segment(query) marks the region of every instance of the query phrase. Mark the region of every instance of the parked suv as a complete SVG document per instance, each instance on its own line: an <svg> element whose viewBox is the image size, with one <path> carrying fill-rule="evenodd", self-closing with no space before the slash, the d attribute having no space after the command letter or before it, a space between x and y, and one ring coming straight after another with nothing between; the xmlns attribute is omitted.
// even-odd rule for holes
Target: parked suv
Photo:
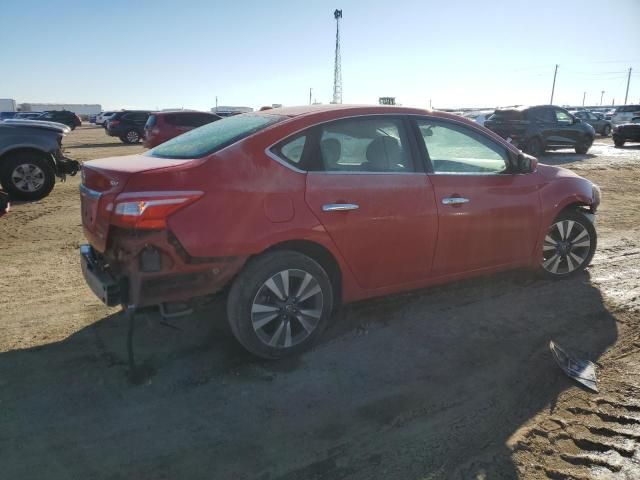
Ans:
<svg viewBox="0 0 640 480"><path fill-rule="evenodd" d="M640 105L624 105L616 108L615 112L611 118L613 125L623 124L631 121L635 117L640 116Z"/></svg>
<svg viewBox="0 0 640 480"><path fill-rule="evenodd" d="M570 114L566 109L550 105L541 106L523 106L496 110L493 116L485 122L485 126L512 143L522 150L536 157L544 154L544 150L551 150L561 148L574 148L576 153L585 154L592 145L595 135L593 127Z"/></svg>
<svg viewBox="0 0 640 480"><path fill-rule="evenodd" d="M611 132L612 128L612 124L610 120L606 120L603 114L582 110L580 111L571 111L570 113L583 122L588 124L592 126L597 133L603 136L607 137Z"/></svg>
<svg viewBox="0 0 640 480"><path fill-rule="evenodd" d="M621 124L615 126L613 132L613 139L616 147L623 147L625 143L629 141L634 142L640 142L640 116L636 117L633 117L630 122Z"/></svg>
<svg viewBox="0 0 640 480"><path fill-rule="evenodd" d="M144 127L144 146L148 148L152 148L168 140L195 128L221 119L221 117L212 113L189 111L167 111L151 113Z"/></svg>
<svg viewBox="0 0 640 480"><path fill-rule="evenodd" d="M144 127L151 113L150 111L134 110L125 110L120 112L116 112L107 122L106 131L108 135L118 137L123 143L132 144L140 142L144 135Z"/></svg>
<svg viewBox="0 0 640 480"><path fill-rule="evenodd" d="M527 267L538 269L551 278L564 278L587 267L596 248L595 212L600 202L600 189L567 169L544 165L478 124L455 115L402 107L326 105L276 109L225 118L176 137L139 156L107 158L84 163L81 190L82 225L89 244L81 247L80 258L84 276L93 292L107 305L126 305L129 312L150 305L163 305L162 311L175 315L175 303L219 291L229 284L227 308L231 330L243 346L260 357L276 358L306 350L321 334L336 304L415 289L438 283L511 268Z"/></svg>
<svg viewBox="0 0 640 480"><path fill-rule="evenodd" d="M61 150L62 138L71 130L62 124L31 120L7 120L0 123L0 183L3 189L14 198L22 200L38 200L47 196L54 187L56 175L63 180L67 174L75 175L80 167L78 162L65 158Z"/></svg>
<svg viewBox="0 0 640 480"><path fill-rule="evenodd" d="M77 127L81 125L81 120L78 115L73 112L66 110L57 110L53 111L45 111L34 119L38 120L61 123L67 125L73 130Z"/></svg>

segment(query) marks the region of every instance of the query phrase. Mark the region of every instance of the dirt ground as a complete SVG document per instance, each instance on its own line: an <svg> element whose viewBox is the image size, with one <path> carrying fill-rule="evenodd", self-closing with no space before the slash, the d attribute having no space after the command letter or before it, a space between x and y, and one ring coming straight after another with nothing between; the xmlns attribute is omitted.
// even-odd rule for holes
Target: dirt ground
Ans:
<svg viewBox="0 0 640 480"><path fill-rule="evenodd" d="M344 307L338 314L316 348L298 358L274 362L255 360L238 347L226 325L223 300L217 297L203 303L192 315L163 324L155 313L139 318L134 345L138 359L154 372L142 386L128 383L125 342L128 324L118 310L102 306L83 283L77 249L83 240L79 213L78 176L58 185L43 201L16 205L0 223L0 477L10 479L176 479L180 478L286 480L351 479L640 479L640 146L614 149L610 139L599 139L587 156L564 151L545 156L543 162L569 167L602 186L603 203L598 216L599 246L591 267L581 277L552 283L522 271L487 277ZM141 146L124 146L95 127L81 127L63 140L68 157L83 160L143 151ZM598 362L600 394L576 386L556 367L547 347L551 339L573 352Z"/></svg>

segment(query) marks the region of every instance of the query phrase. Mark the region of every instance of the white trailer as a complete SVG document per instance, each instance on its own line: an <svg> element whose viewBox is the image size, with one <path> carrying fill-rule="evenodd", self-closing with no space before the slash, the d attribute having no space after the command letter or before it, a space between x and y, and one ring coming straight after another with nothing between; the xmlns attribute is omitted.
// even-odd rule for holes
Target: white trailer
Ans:
<svg viewBox="0 0 640 480"><path fill-rule="evenodd" d="M0 111L9 112L14 112L17 110L16 105L16 101L12 99L0 99Z"/></svg>
<svg viewBox="0 0 640 480"><path fill-rule="evenodd" d="M20 105L22 111L33 112L60 110L67 110L79 115L84 115L86 116L94 114L98 114L102 111L101 104L65 104L43 103L24 103Z"/></svg>

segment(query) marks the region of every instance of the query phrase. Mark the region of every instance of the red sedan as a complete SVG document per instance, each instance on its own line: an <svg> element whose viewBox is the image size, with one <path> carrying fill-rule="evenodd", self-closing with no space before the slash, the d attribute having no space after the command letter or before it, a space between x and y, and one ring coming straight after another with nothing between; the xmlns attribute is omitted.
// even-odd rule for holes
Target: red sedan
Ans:
<svg viewBox="0 0 640 480"><path fill-rule="evenodd" d="M90 243L80 248L84 275L92 290L108 305L122 304L132 308L174 302L216 292L229 285L228 318L234 335L249 351L264 358L277 358L306 349L317 339L336 305L482 274L522 267L539 269L550 277L565 277L587 267L597 246L593 218L601 198L597 186L565 169L543 165L486 129L458 116L409 108L353 106L322 106L278 109L230 117L183 134L142 155L95 160L84 164L81 189L83 230Z"/></svg>

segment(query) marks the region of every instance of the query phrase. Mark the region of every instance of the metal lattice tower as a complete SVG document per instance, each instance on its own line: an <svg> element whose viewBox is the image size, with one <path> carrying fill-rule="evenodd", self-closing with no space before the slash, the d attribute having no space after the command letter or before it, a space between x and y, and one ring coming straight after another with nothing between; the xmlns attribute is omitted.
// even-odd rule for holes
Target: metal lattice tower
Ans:
<svg viewBox="0 0 640 480"><path fill-rule="evenodd" d="M333 99L332 103L337 104L342 104L342 83L341 66L340 43L340 20L342 17L342 10L335 9L334 13L334 17L336 20L336 40L335 53L334 76Z"/></svg>

